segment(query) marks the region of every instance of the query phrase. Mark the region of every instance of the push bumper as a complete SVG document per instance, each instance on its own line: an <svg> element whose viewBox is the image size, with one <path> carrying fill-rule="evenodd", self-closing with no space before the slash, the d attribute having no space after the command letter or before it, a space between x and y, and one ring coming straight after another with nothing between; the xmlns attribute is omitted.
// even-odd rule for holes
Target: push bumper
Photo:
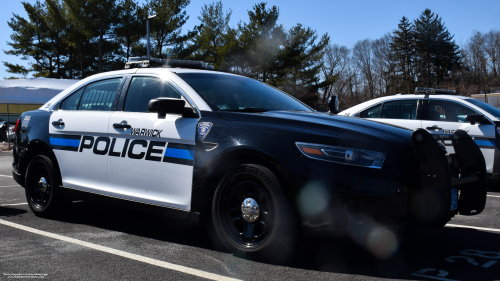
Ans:
<svg viewBox="0 0 500 281"><path fill-rule="evenodd" d="M468 215L477 215L483 211L486 203L487 185L486 168L484 158L478 146L465 131L457 130L453 135L437 135L433 136L423 129L418 129L412 133L412 140L419 164L419 182L416 188L409 191L409 213L410 221L419 227L432 228L443 227L455 214ZM446 155L444 151L435 140L451 140L454 146L455 154Z"/></svg>

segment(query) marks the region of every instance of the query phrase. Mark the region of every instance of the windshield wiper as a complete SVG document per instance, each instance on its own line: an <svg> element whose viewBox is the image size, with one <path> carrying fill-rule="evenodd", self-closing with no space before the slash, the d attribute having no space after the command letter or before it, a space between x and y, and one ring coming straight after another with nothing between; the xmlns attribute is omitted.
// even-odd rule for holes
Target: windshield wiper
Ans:
<svg viewBox="0 0 500 281"><path fill-rule="evenodd" d="M269 109L261 108L252 107L248 107L246 108L234 109L220 110L223 111L240 112L262 112L269 111Z"/></svg>

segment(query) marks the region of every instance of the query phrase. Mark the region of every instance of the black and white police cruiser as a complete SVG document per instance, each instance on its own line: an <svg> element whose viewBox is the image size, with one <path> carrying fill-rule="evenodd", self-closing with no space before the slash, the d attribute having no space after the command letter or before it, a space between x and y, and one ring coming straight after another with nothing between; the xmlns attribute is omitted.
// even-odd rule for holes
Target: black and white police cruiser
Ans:
<svg viewBox="0 0 500 281"><path fill-rule="evenodd" d="M500 136L500 109L473 98L456 95L455 90L447 90L416 87L415 94L401 95L401 94L373 99L350 108L339 113L341 115L364 118L380 122L392 124L412 129L422 128L434 135L449 134L459 129L468 132L480 148L486 161L486 168L489 178L498 179L500 171L500 141L497 141ZM454 152L452 142L443 142L450 154Z"/></svg>
<svg viewBox="0 0 500 281"><path fill-rule="evenodd" d="M234 252L267 257L281 255L292 249L299 229L320 233L342 230L355 231L379 226L388 228L409 225L431 228L444 226L455 214L472 215L482 213L486 199L486 181L484 160L478 147L464 131L459 130L441 137L451 140L455 148L455 154L447 154L427 131L420 129L414 131L367 120L317 112L289 95L258 81L233 74L205 70L208 66L201 62L136 59L129 62L126 70L108 72L86 78L59 94L38 110L24 113L18 120L14 150L13 175L16 181L25 188L27 200L32 211L39 216L53 216L62 213L72 200L102 199L111 204L156 212L209 228L215 242ZM154 68L151 61L163 66Z"/></svg>

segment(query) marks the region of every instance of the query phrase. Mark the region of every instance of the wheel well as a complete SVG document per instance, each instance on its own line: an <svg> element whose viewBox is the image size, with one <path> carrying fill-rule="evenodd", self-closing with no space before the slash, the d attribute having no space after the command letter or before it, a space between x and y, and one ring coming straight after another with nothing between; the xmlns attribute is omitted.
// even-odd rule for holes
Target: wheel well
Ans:
<svg viewBox="0 0 500 281"><path fill-rule="evenodd" d="M28 147L26 150L26 154L24 155L23 160L20 164L19 171L20 174L25 176L26 170L28 166L31 161L36 155L43 154L49 157L53 162L55 169L56 167L56 172L60 173L59 165L58 164L57 159L51 148L48 147L45 143L38 141L33 141Z"/></svg>
<svg viewBox="0 0 500 281"><path fill-rule="evenodd" d="M201 212L200 217L202 223L205 223L211 214L211 207L216 188L219 182L227 172L242 164L256 164L261 165L269 169L277 178L288 200L294 200L294 190L296 190L296 186L288 172L283 165L274 159L255 151L246 151L235 152L224 156L209 166L215 167L212 170L208 171L209 175L204 185L200 209ZM291 204L293 205L295 210L295 204Z"/></svg>

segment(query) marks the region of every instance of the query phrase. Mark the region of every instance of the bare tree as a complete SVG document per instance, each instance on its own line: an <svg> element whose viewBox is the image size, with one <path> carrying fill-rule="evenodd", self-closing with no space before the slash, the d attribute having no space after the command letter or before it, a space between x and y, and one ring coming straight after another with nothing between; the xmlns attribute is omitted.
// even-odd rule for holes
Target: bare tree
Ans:
<svg viewBox="0 0 500 281"><path fill-rule="evenodd" d="M375 94L378 96L382 96L386 95L391 94L392 77L394 76L394 64L391 60L391 42L392 38L390 33L386 33L380 38L372 41L373 63L374 74Z"/></svg>
<svg viewBox="0 0 500 281"><path fill-rule="evenodd" d="M372 63L373 56L372 45L372 40L368 39L358 41L354 46L353 51L353 58L361 73L364 79L363 91L368 99L375 98L374 79L374 71Z"/></svg>
<svg viewBox="0 0 500 281"><path fill-rule="evenodd" d="M488 56L487 63L490 67L494 78L498 77L498 73L500 60L500 31L494 31L492 30L484 35L484 49Z"/></svg>
<svg viewBox="0 0 500 281"><path fill-rule="evenodd" d="M328 45L325 50L325 53L322 59L323 61L323 65L321 69L321 74L324 80L330 79L336 76L337 82L324 88L323 94L321 98L323 104L325 104L328 97L333 94L339 95L339 93L335 93L335 88L339 83L345 83L345 81L338 81L339 77L343 77L346 70L349 66L350 60L350 51L347 47L335 44L331 45Z"/></svg>

